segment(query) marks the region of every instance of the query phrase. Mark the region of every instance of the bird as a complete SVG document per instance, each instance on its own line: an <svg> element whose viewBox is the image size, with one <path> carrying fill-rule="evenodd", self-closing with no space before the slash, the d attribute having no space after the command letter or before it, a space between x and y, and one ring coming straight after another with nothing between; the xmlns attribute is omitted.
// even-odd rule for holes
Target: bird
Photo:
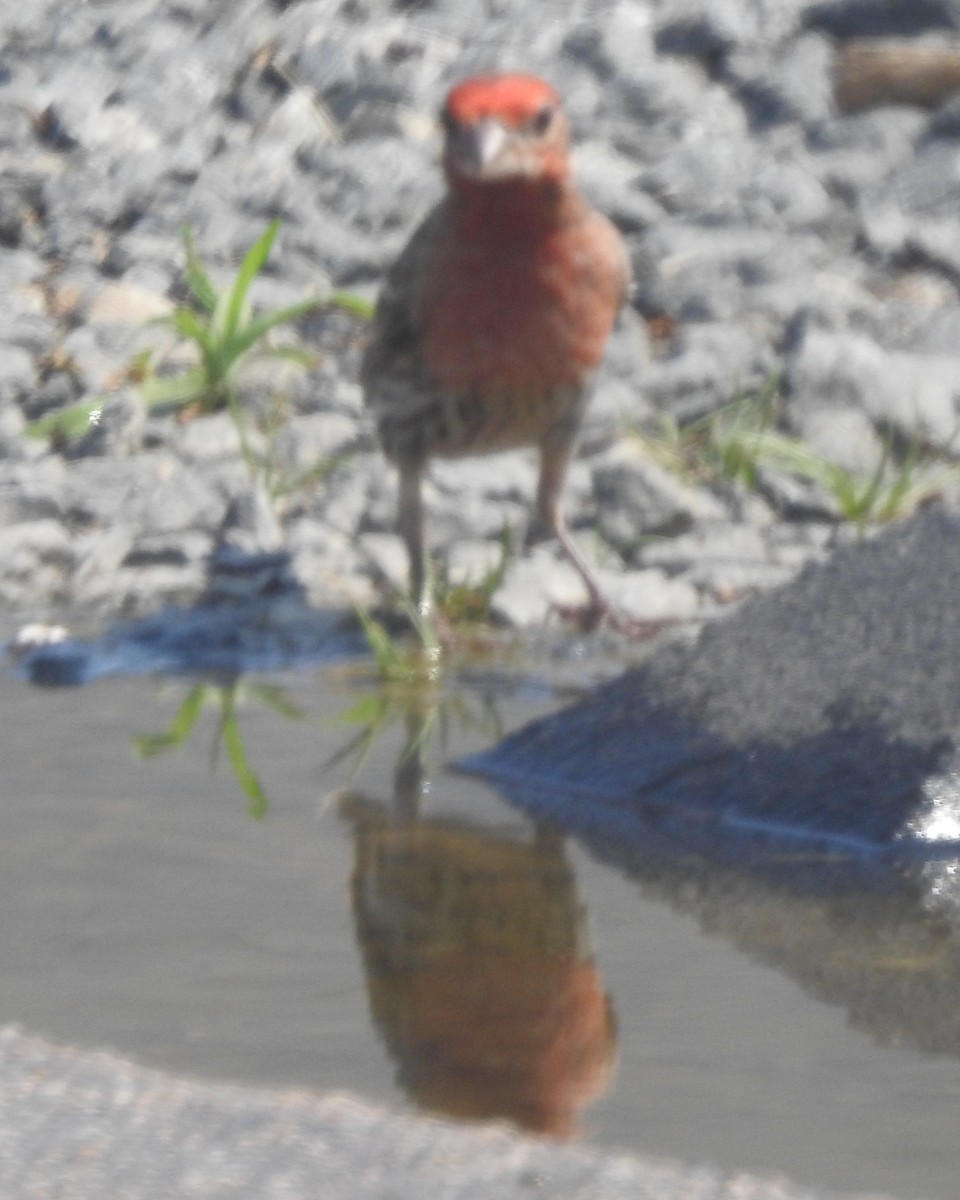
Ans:
<svg viewBox="0 0 960 1200"><path fill-rule="evenodd" d="M562 492L597 369L631 285L630 259L616 225L589 205L572 178L570 125L555 87L531 73L486 73L467 78L450 89L442 108L444 196L419 224L384 279L361 364L360 381L384 454L398 469L398 529L408 553L412 600L422 613L430 612L430 578L421 485L430 459L473 456L532 446L540 451L535 513L543 532L556 538L586 587L585 623L593 625L614 611L566 525Z"/></svg>

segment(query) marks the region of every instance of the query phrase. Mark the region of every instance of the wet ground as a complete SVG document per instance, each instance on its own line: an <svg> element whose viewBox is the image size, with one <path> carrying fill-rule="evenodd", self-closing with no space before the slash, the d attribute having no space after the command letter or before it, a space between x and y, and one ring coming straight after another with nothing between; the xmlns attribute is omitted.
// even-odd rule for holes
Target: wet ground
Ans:
<svg viewBox="0 0 960 1200"><path fill-rule="evenodd" d="M196 1076L361 1093L397 1106L510 1118L529 1128L644 1153L761 1172L783 1171L802 1183L844 1190L876 1189L917 1200L950 1200L959 1168L955 1015L960 997L953 926L908 894L800 898L691 860L630 880L555 831L535 828L486 787L443 766L558 704L541 686L460 688L425 732L423 707L404 716L341 667L245 682L233 699L242 749L270 802L263 819L252 818L222 737L225 692L209 687L192 733L181 744L144 759L133 739L164 733L199 695L189 681L105 680L80 690L38 689L5 675L0 681L0 754L4 763L5 835L0 845L0 1021ZM352 755L328 762L372 721L383 725L359 765ZM419 749L402 757L412 731Z"/></svg>

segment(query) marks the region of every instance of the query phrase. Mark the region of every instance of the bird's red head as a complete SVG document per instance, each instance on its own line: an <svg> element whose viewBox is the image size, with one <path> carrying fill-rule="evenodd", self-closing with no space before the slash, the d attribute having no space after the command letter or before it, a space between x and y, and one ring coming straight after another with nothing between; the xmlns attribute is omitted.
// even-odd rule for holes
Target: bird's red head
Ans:
<svg viewBox="0 0 960 1200"><path fill-rule="evenodd" d="M555 184L563 182L569 174L569 127L557 93L550 85L535 76L518 74L490 74L469 78L452 89L441 113L446 136L443 165L453 185L483 184L513 180L539 181Z"/></svg>

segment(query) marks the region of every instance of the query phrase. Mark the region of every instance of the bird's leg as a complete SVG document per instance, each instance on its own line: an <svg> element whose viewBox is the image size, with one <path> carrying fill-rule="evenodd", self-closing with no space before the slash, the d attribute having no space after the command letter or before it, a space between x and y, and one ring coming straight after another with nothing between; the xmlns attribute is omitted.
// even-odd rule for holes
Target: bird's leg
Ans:
<svg viewBox="0 0 960 1200"><path fill-rule="evenodd" d="M557 540L586 587L589 599L588 606L575 614L586 630L591 630L602 622L610 627L635 639L643 640L654 636L673 623L669 620L649 621L634 620L624 615L604 593L593 570L587 562L566 526L562 506L562 493L568 467L576 443L576 430L558 425L542 440L540 450L540 473L537 496L537 514L541 523Z"/></svg>
<svg viewBox="0 0 960 1200"><path fill-rule="evenodd" d="M403 464L400 469L399 484L398 530L405 544L409 561L409 576L411 599L421 616L429 616L432 599L425 539L422 488L423 467L421 463Z"/></svg>
<svg viewBox="0 0 960 1200"><path fill-rule="evenodd" d="M540 469L536 505L537 516L545 530L556 538L564 552L582 579L589 595L589 604L583 616L584 624L589 628L595 626L602 619L615 615L615 610L610 601L605 597L593 571L577 546L566 525L562 504L562 494L567 472L576 442L576 429L564 423L551 429L543 439L540 448Z"/></svg>
<svg viewBox="0 0 960 1200"><path fill-rule="evenodd" d="M406 546L409 562L409 580L411 600L420 620L414 624L422 638L426 630L430 630L430 653L456 645L457 638L443 613L434 608L434 586L432 566L425 539L425 524L422 495L423 462L405 463L400 469L398 530Z"/></svg>

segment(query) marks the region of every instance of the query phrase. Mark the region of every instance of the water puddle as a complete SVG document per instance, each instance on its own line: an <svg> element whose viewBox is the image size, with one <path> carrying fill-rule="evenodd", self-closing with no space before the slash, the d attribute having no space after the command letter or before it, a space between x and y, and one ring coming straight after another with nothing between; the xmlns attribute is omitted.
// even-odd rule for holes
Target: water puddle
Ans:
<svg viewBox="0 0 960 1200"><path fill-rule="evenodd" d="M532 822L487 787L447 766L563 702L537 682L481 672L450 687L443 706L397 704L343 664L216 684L174 679L103 679L80 689L36 688L7 674L0 677L0 753L3 762L5 835L0 844L0 1021L196 1076L362 1093L389 1103L474 1118L496 1117L557 1137L579 1136L634 1152L790 1175L805 1183L843 1190L880 1190L916 1200L949 1200L956 1195L960 970L956 924L915 893L805 894L691 857L621 866L602 861L559 831Z"/></svg>

